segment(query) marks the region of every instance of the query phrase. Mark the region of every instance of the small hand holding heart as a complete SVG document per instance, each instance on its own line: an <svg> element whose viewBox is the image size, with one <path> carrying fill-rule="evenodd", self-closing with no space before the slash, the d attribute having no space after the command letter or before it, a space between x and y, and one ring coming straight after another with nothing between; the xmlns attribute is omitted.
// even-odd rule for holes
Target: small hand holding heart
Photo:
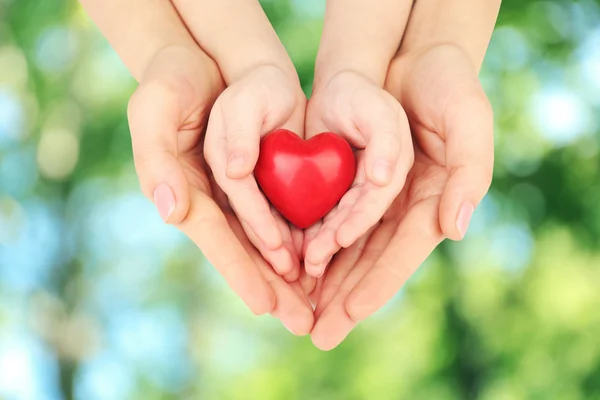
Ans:
<svg viewBox="0 0 600 400"><path fill-rule="evenodd" d="M264 194L277 211L297 228L305 230L303 248L306 273L317 278L323 274L330 259L340 248L350 246L378 222L401 190L414 158L406 116L396 99L358 74L344 73L334 77L309 103L307 121L312 133L320 129L338 132L319 132L305 140L290 130L279 129L262 138L254 175ZM238 196L231 199L232 203L251 203L254 198ZM358 149L355 155L348 141ZM273 265L276 271L282 270L281 266Z"/></svg>

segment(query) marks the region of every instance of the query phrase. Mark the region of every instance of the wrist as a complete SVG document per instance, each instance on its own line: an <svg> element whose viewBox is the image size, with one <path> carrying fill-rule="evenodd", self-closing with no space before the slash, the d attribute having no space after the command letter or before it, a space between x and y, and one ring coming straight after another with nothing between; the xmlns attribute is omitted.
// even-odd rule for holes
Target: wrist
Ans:
<svg viewBox="0 0 600 400"><path fill-rule="evenodd" d="M319 51L315 67L314 82L313 86L323 86L338 74L348 71L358 73L378 86L383 87L389 64L392 60L392 56L384 55L378 55L368 51L361 52L357 49L351 52Z"/></svg>
<svg viewBox="0 0 600 400"><path fill-rule="evenodd" d="M443 0L427 0L416 2L410 16L410 22L400 49L400 54L413 53L422 54L435 47L447 45L454 46L467 54L478 72L480 68L499 12L500 0L481 1L477 0L464 0L460 2L450 2Z"/></svg>
<svg viewBox="0 0 600 400"><path fill-rule="evenodd" d="M274 56L270 57L266 56L257 57L250 60L243 60L246 62L234 63L236 64L235 68L228 70L229 74L224 78L228 85L229 85L244 78L246 76L258 70L271 69L283 74L300 88L300 81L296 70L293 64L287 55L285 56Z"/></svg>
<svg viewBox="0 0 600 400"><path fill-rule="evenodd" d="M140 84L151 82L157 78L175 88L177 92L184 92L190 90L201 92L211 91L217 93L223 90L223 79L215 62L209 57L196 45L182 45L178 43L171 43L157 50L149 59L147 64L144 69L140 79ZM200 88L200 84L205 87Z"/></svg>

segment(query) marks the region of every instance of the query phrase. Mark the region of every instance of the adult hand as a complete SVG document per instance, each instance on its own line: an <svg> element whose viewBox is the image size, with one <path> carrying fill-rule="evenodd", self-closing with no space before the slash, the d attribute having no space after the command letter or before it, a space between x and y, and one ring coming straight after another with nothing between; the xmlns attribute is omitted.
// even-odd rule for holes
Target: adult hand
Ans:
<svg viewBox="0 0 600 400"><path fill-rule="evenodd" d="M129 105L129 117L136 170L139 176L143 192L155 203L164 220L174 224L195 242L209 261L224 277L230 286L256 314L270 313L279 318L288 329L299 335L308 333L313 325L312 310L299 282L288 284L274 272L248 240L226 197L216 184L204 158L203 149L204 132L209 111L224 87L222 79L216 66L200 49L181 46L170 46L161 50L152 58Z"/></svg>
<svg viewBox="0 0 600 400"><path fill-rule="evenodd" d="M407 113L411 128L415 150L415 160L404 187L378 225L350 247L338 252L312 296L317 303L312 339L315 345L324 350L332 349L340 343L360 321L371 315L391 299L426 258L445 237L458 240L464 237L473 211L488 190L492 178L493 164L493 113L486 96L478 81L476 68L462 48L451 45L437 45L418 53L406 53L394 60L390 66L386 87L402 104Z"/></svg>

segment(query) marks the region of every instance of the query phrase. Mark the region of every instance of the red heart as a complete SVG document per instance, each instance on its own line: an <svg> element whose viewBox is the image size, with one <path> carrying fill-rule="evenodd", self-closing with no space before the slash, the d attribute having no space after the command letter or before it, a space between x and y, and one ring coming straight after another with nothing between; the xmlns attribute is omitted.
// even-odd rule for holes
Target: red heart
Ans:
<svg viewBox="0 0 600 400"><path fill-rule="evenodd" d="M356 171L356 162L352 149L344 139L334 133L326 132L315 136L308 140L304 140L291 131L280 129L264 137L261 143L259 158L255 170L255 176L265 195L277 210L289 221L299 228L307 228L322 218L336 205L352 184Z"/></svg>

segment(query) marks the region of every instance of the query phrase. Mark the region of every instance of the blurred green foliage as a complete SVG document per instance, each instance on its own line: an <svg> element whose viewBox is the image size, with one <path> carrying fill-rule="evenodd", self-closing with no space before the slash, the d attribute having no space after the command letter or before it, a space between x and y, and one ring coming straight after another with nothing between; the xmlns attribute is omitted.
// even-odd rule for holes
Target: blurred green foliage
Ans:
<svg viewBox="0 0 600 400"><path fill-rule="evenodd" d="M496 112L496 176L490 193L476 213L469 236L461 243L443 243L387 308L363 323L338 349L326 354L313 348L309 338L293 338L272 317L253 317L183 235L164 225L139 190L133 167L125 109L136 84L76 2L61 0L0 0L0 399L309 399L313 400L396 399L600 399L600 79L600 5L594 1L531 1L505 0L481 77ZM323 0L270 0L262 3L294 61L308 94L322 25Z"/></svg>

